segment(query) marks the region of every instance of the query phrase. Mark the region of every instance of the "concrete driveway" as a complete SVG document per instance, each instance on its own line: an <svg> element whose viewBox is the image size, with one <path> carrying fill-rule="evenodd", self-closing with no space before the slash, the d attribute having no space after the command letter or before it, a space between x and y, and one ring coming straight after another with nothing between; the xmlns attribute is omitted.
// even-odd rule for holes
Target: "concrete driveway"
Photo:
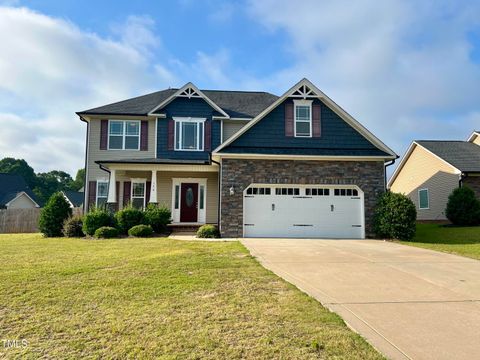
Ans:
<svg viewBox="0 0 480 360"><path fill-rule="evenodd" d="M383 354L392 359L472 359L480 357L480 261L442 253L376 240L310 240L288 239L245 239L241 241L263 265L318 300L325 306L340 315L350 327L359 333Z"/></svg>

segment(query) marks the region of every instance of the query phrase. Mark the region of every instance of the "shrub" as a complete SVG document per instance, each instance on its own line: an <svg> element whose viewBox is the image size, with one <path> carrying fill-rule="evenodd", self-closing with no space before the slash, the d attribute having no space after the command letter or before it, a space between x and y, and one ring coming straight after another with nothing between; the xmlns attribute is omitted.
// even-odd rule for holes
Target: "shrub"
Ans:
<svg viewBox="0 0 480 360"><path fill-rule="evenodd" d="M129 205L124 208L116 213L115 218L117 222L117 226L119 230L122 234L127 234L129 229L136 225L144 224L145 220L144 219L144 215L142 211Z"/></svg>
<svg viewBox="0 0 480 360"><path fill-rule="evenodd" d="M203 225L198 229L197 234L196 234L198 238L219 238L220 234L218 228L216 227L217 226L205 224L207 225Z"/></svg>
<svg viewBox="0 0 480 360"><path fill-rule="evenodd" d="M63 225L64 221L71 216L72 210L69 204L61 192L57 192L52 195L45 206L41 211L39 222L39 228L45 237L59 237L63 235L62 233Z"/></svg>
<svg viewBox="0 0 480 360"><path fill-rule="evenodd" d="M414 203L405 195L388 191L381 196L377 205L374 216L374 231L378 237L393 239L410 240L414 237L416 230L416 209Z"/></svg>
<svg viewBox="0 0 480 360"><path fill-rule="evenodd" d="M150 237L153 233L153 229L150 225L146 225L140 224L142 225L137 225L128 230L128 235L136 237Z"/></svg>
<svg viewBox="0 0 480 360"><path fill-rule="evenodd" d="M473 190L468 187L464 186L463 187L454 189L452 193L449 196L445 212L447 218L455 225L465 226L478 225L480 222L480 201L476 198Z"/></svg>
<svg viewBox="0 0 480 360"><path fill-rule="evenodd" d="M102 227L108 226L112 226L114 223L111 213L106 210L94 207L83 217L83 225L82 229L84 233L93 236L96 230Z"/></svg>
<svg viewBox="0 0 480 360"><path fill-rule="evenodd" d="M84 235L83 230L82 232L83 221L83 217L80 215L75 215L65 220L63 227L63 235L66 237L83 237Z"/></svg>
<svg viewBox="0 0 480 360"><path fill-rule="evenodd" d="M118 237L119 233L117 229L113 227L107 226L103 226L95 230L94 237L97 238L103 238L105 239Z"/></svg>
<svg viewBox="0 0 480 360"><path fill-rule="evenodd" d="M166 232L167 228L167 225L171 223L171 211L165 206L160 206L153 204L149 204L145 210L144 214L145 218L145 223L151 226L156 233Z"/></svg>

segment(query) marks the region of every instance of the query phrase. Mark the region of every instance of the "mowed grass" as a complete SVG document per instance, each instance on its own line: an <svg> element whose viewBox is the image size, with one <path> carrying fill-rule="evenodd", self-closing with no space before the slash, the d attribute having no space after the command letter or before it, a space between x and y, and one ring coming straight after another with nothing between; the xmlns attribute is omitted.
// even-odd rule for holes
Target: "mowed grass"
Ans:
<svg viewBox="0 0 480 360"><path fill-rule="evenodd" d="M106 358L223 359L310 359L327 358L350 359L375 359L383 357L358 335L350 330L339 317L322 307L319 303L265 269L237 242L189 242L158 238L144 239L91 240L79 239L47 239L35 234L20 235L0 235L0 339L26 339L29 345L24 348L4 348L0 342L0 358Z"/></svg>
<svg viewBox="0 0 480 360"><path fill-rule="evenodd" d="M426 248L438 251L446 252L477 259L480 259L480 227L460 227L444 226L436 224L417 224L417 232L415 237L412 241L402 242L403 244Z"/></svg>

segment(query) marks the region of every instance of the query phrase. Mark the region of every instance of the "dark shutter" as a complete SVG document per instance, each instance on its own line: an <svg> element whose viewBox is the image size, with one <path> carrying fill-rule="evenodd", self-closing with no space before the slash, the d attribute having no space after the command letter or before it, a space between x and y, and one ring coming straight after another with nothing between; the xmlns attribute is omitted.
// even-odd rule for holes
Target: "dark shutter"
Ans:
<svg viewBox="0 0 480 360"><path fill-rule="evenodd" d="M117 211L119 210L119 205L120 201L119 194L120 183L118 180L116 183L116 202L114 206L114 210Z"/></svg>
<svg viewBox="0 0 480 360"><path fill-rule="evenodd" d="M108 138L108 120L104 120L101 120L100 139L100 150L107 150Z"/></svg>
<svg viewBox="0 0 480 360"><path fill-rule="evenodd" d="M88 192L88 196L87 211L91 209L90 208L96 204L96 181L89 181Z"/></svg>
<svg viewBox="0 0 480 360"><path fill-rule="evenodd" d="M168 139L168 150L174 150L174 128L175 124L173 120L174 119L169 119L168 122L168 135L167 133Z"/></svg>
<svg viewBox="0 0 480 360"><path fill-rule="evenodd" d="M289 102L288 101L285 105L285 136L290 137L294 136L294 107L293 103Z"/></svg>
<svg viewBox="0 0 480 360"><path fill-rule="evenodd" d="M145 201L145 203L147 206L150 200L151 186L151 182L149 181L146 182L145 197L146 195Z"/></svg>
<svg viewBox="0 0 480 360"><path fill-rule="evenodd" d="M147 151L148 149L148 121L141 121L141 129L140 146L140 150L143 151Z"/></svg>
<svg viewBox="0 0 480 360"><path fill-rule="evenodd" d="M210 151L211 149L211 123L210 121L206 121L205 124L204 133L205 131L204 142L204 150L206 151Z"/></svg>
<svg viewBox="0 0 480 360"><path fill-rule="evenodd" d="M315 103L312 107L312 121L313 133L313 137L320 137L321 135L321 105Z"/></svg>
<svg viewBox="0 0 480 360"><path fill-rule="evenodd" d="M124 207L128 205L131 201L131 182L124 181L123 196L123 205Z"/></svg>

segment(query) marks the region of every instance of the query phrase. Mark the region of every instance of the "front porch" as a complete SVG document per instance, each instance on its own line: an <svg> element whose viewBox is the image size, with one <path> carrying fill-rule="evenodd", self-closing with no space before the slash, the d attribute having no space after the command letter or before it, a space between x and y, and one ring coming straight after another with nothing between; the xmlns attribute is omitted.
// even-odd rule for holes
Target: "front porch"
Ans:
<svg viewBox="0 0 480 360"><path fill-rule="evenodd" d="M128 204L144 208L150 203L164 205L172 211L172 225L193 226L199 226L207 223L218 224L218 165L183 165L149 164L127 164L103 163L101 167L110 172L108 183L108 196L106 201L109 206L119 210Z"/></svg>

